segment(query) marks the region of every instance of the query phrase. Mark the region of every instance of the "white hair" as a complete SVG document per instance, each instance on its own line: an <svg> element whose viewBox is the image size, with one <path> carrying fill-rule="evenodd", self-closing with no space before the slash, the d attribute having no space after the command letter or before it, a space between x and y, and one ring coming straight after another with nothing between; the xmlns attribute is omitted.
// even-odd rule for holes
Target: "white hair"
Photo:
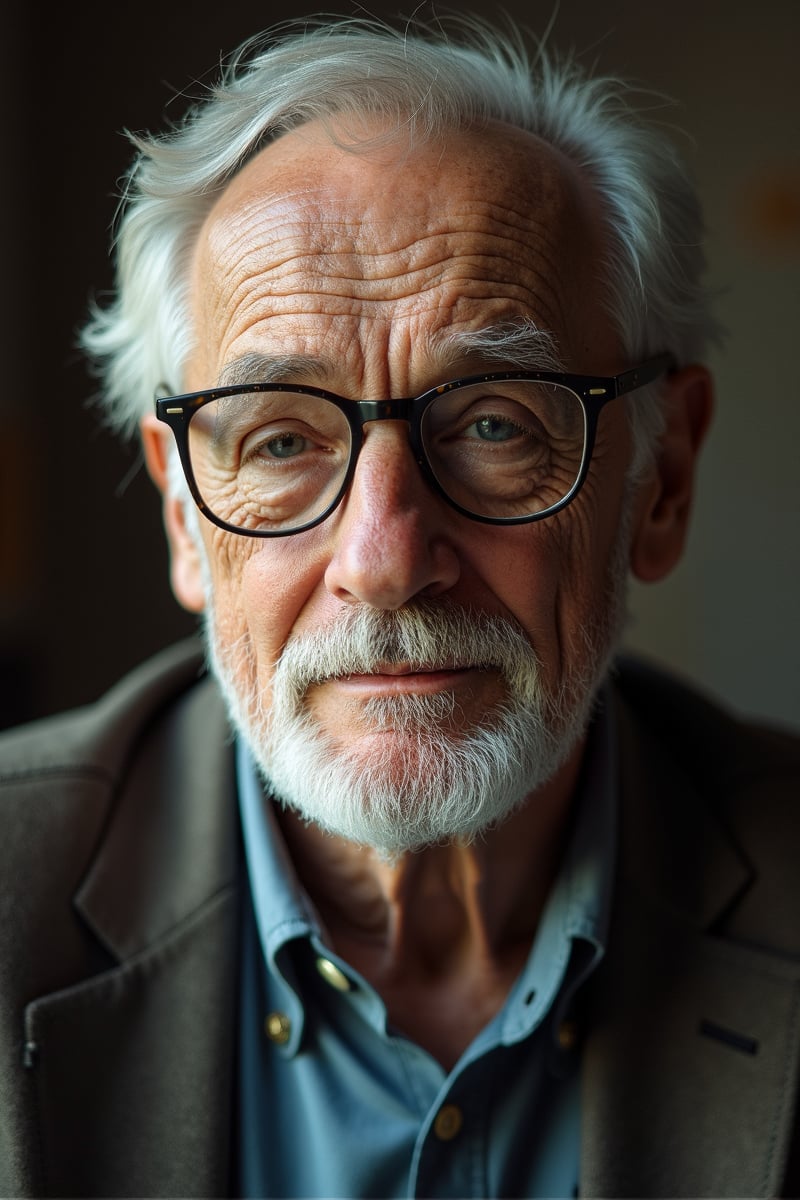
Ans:
<svg viewBox="0 0 800 1200"><path fill-rule="evenodd" d="M569 57L560 59L510 25L503 33L475 15L429 26L416 22L396 28L374 18L320 18L283 25L242 45L221 68L220 80L189 108L182 120L156 136L129 136L137 152L127 178L115 228L116 293L105 307L94 304L80 339L101 380L101 398L109 424L123 434L132 434L161 384L180 392L193 337L188 300L190 255L201 224L232 176L268 142L307 122L341 116L378 116L416 141L446 137L449 130L480 127L491 119L503 121L535 134L570 157L588 179L600 201L606 229L604 260L598 264L608 309L631 361L670 350L680 364L703 358L708 341L720 335L704 284L703 221L698 196L667 133L644 123L632 106L632 88L616 79L592 76ZM657 387L630 405L635 461L652 446L661 429Z"/></svg>

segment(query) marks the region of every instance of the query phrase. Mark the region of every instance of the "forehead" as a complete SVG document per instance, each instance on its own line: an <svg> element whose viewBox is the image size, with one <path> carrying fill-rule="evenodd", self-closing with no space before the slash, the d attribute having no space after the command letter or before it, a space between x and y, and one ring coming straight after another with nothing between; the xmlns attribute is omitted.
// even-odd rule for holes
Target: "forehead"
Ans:
<svg viewBox="0 0 800 1200"><path fill-rule="evenodd" d="M329 130L314 122L284 136L261 151L229 184L207 217L195 247L192 287L195 319L216 363L204 363L205 373L233 356L258 350L277 332L294 340L292 353L316 353L314 341L324 334L358 342L363 353L367 326L375 343L404 331L407 339L434 339L439 332L525 316L556 335L562 350L573 359L597 305L600 234L594 195L572 162L531 134L496 122L480 130L456 131L439 140L412 146L403 135L354 146L335 142ZM342 141L352 140L353 130L340 125L332 131ZM357 136L384 132L362 126Z"/></svg>

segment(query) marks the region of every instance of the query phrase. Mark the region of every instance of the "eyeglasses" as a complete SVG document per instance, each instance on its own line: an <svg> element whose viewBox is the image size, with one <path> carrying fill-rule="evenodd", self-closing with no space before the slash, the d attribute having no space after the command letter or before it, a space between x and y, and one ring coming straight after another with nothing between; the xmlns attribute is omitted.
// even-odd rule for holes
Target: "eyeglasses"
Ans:
<svg viewBox="0 0 800 1200"><path fill-rule="evenodd" d="M456 379L411 398L354 401L313 386L278 383L250 383L156 400L156 416L172 428L190 492L203 514L222 529L253 537L277 537L302 532L324 521L341 501L352 482L367 423L385 420L408 421L410 447L427 484L460 513L479 522L509 525L537 521L558 512L575 498L587 476L600 412L609 401L639 389L674 367L674 359L665 354L611 378L540 371L502 371Z"/></svg>

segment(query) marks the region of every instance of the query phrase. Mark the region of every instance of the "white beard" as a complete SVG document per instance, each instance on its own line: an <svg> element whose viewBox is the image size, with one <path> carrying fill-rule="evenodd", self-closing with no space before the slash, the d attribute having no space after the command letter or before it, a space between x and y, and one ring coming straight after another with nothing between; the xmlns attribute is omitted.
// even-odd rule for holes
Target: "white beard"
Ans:
<svg viewBox="0 0 800 1200"><path fill-rule="evenodd" d="M423 846L455 840L468 842L508 817L556 773L586 731L596 695L623 629L628 532L622 528L609 570L606 594L598 598L599 619L582 631L585 649L579 661L551 692L542 686L539 660L522 627L507 619L469 612L443 600L412 603L393 613L364 606L343 607L339 619L318 632L290 638L275 667L269 711L262 703L249 635L230 645L220 644L211 603L206 608L205 633L210 666L220 684L233 726L247 744L273 798L330 833L376 850L387 859ZM507 691L504 701L488 709L478 722L463 727L455 693L378 697L360 708L361 719L370 730L393 731L346 751L336 744L336 731L326 732L315 723L307 705L308 687L330 677L369 673L389 661L434 667L490 665L499 671Z"/></svg>

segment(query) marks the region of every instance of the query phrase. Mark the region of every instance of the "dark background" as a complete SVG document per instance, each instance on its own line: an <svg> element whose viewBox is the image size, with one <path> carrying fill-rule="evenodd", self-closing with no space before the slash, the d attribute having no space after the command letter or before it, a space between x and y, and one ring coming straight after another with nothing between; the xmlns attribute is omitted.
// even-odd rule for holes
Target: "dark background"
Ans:
<svg viewBox="0 0 800 1200"><path fill-rule="evenodd" d="M103 429L92 399L95 386L74 346L89 298L111 285L109 246L117 181L130 161L123 129L160 129L164 110L177 117L184 108L181 95L245 38L280 19L317 12L317 5L229 0L218 7L145 1L135 6L62 6L45 22L37 6L16 3L7 14L2 90L4 165L0 216L4 237L2 297L3 379L0 389L0 671L0 724L7 725L90 700L144 656L195 628L170 595L158 500L133 447L123 447ZM584 61L664 91L676 99L675 107L653 109L680 143L699 179L709 215L711 271L731 333L728 348L712 359L719 380L720 413L704 462L697 524L685 565L657 591L635 590L632 642L749 711L800 724L800 654L797 637L800 408L795 380L800 289L800 108L795 60L800 38L800 5L793 0L767 0L755 8L719 2L651 5L639 0L563 0L559 6L512 0L504 8L540 32L554 18L553 43L576 48ZM327 4L325 9L348 14L364 11L351 4ZM395 5L371 4L371 14L395 15Z"/></svg>

